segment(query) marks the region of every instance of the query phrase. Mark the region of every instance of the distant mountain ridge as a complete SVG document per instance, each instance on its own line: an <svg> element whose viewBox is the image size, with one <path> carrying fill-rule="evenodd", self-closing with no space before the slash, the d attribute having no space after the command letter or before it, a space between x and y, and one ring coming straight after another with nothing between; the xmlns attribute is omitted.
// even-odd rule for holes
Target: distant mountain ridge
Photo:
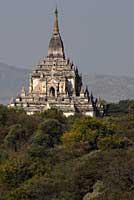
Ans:
<svg viewBox="0 0 134 200"><path fill-rule="evenodd" d="M25 69L20 69L16 67L7 65L8 64L0 63L0 104L5 104L9 103L10 100L12 96L16 96L20 90L22 86L22 85L26 85L28 84L29 70Z"/></svg>
<svg viewBox="0 0 134 200"><path fill-rule="evenodd" d="M93 91L94 95L98 97L100 96L102 98L109 102L116 102L122 100L130 99L130 100L134 99L134 78L132 77L122 76L106 75L100 74L97 74L93 75L85 75L84 78L84 83L89 86L89 90Z"/></svg>
<svg viewBox="0 0 134 200"><path fill-rule="evenodd" d="M88 74L83 76L83 79L84 85L88 85L89 91L93 91L93 93L96 97L100 97L99 96L109 102L116 102L120 100L127 99L134 99L134 78L130 77L116 76L111 75L95 74ZM22 86L26 86L26 88L28 88L29 74L31 70L26 69L22 69L2 63L0 63L0 104L8 104L12 96L15 97L20 91L22 87Z"/></svg>

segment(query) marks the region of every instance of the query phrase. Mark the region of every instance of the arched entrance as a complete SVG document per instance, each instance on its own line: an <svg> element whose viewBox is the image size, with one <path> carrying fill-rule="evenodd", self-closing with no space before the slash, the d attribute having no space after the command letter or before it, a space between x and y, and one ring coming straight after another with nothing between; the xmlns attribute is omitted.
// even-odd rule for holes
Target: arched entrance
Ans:
<svg viewBox="0 0 134 200"><path fill-rule="evenodd" d="M49 91L49 95L52 97L55 97L55 91L54 87L51 87Z"/></svg>

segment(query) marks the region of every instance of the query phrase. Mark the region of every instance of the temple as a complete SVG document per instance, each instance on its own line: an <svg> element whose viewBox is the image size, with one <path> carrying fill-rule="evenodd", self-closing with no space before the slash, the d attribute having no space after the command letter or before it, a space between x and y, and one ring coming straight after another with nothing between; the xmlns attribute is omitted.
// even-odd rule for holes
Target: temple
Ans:
<svg viewBox="0 0 134 200"><path fill-rule="evenodd" d="M12 98L11 103L10 101L9 107L15 107L24 109L28 115L32 115L39 112L42 112L48 109L53 108L63 111L63 114L67 117L75 114L76 113L80 113L84 115L92 117L96 115L97 111L97 102L94 98L92 94L90 95L87 87L84 89L83 87L82 76L80 75L78 70L70 60L65 57L64 47L59 30L58 19L58 10L56 9L55 11L54 26L52 35L49 43L48 52L48 56L40 61L30 76L29 85L29 90L28 94L23 86L20 94L16 98Z"/></svg>

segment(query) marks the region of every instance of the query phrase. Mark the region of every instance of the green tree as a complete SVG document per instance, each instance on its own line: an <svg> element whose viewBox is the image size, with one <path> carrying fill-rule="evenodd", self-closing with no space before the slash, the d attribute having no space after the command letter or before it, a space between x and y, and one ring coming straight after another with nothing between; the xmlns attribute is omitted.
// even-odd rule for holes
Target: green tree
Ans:
<svg viewBox="0 0 134 200"><path fill-rule="evenodd" d="M0 126L3 125L5 125L8 117L8 108L6 106L0 105Z"/></svg>
<svg viewBox="0 0 134 200"><path fill-rule="evenodd" d="M39 145L41 145L47 147L54 147L55 144L59 144L60 140L60 136L62 135L64 131L64 127L63 124L58 121L59 120L53 119L50 119L46 120L40 124L38 129L35 134L33 138L33 143Z"/></svg>
<svg viewBox="0 0 134 200"><path fill-rule="evenodd" d="M67 132L62 136L62 140L64 145L69 147L72 146L79 146L83 144L88 145L89 147L89 149L96 149L98 148L97 144L98 140L99 137L103 137L103 138L108 135L113 135L114 133L114 126L106 121L98 120L100 119L85 117L80 118L82 119L77 120L74 124L72 128L69 132Z"/></svg>
<svg viewBox="0 0 134 200"><path fill-rule="evenodd" d="M23 182L31 177L32 177L33 173L33 171L31 171L30 166L30 162L24 161L20 159L14 159L12 160L6 161L5 164L1 165L0 170L0 183L4 184L9 188L15 188Z"/></svg>
<svg viewBox="0 0 134 200"><path fill-rule="evenodd" d="M14 124L16 125L12 125L9 129L9 132L7 136L5 137L4 141L7 146L13 149L15 150L13 151L18 151L16 150L20 149L22 143L25 141L26 137L26 130L19 124Z"/></svg>
<svg viewBox="0 0 134 200"><path fill-rule="evenodd" d="M65 116L64 116L62 111L52 108L53 109L49 109L40 114L40 116L44 119L55 119L59 121L61 123L65 124L67 120Z"/></svg>

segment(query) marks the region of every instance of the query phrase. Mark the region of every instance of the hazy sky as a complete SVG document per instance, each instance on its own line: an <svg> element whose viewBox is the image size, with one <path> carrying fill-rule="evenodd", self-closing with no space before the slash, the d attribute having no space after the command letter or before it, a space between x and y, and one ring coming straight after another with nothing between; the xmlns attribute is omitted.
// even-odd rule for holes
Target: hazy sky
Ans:
<svg viewBox="0 0 134 200"><path fill-rule="evenodd" d="M51 36L53 25L53 11L57 2L59 10L59 22L61 35L64 42L66 56L70 58L79 68L84 73L89 72L119 75L134 75L134 0L56 0L0 0L0 62L4 62L10 65L32 69L39 59L47 55L48 44Z"/></svg>

